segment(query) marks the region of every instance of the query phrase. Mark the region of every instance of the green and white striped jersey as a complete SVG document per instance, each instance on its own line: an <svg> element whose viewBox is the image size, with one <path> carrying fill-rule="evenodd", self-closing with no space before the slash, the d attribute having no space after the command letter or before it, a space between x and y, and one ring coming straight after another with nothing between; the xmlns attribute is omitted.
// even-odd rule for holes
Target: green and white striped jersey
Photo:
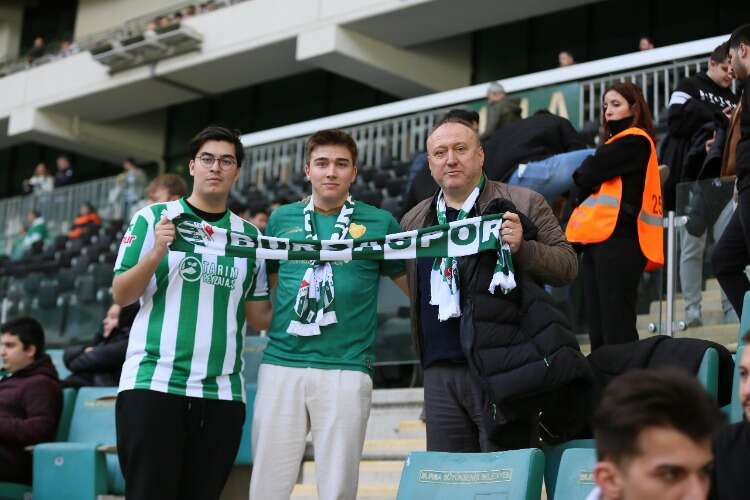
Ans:
<svg viewBox="0 0 750 500"><path fill-rule="evenodd" d="M144 389L180 395L213 399L244 401L244 382L242 374L243 328L245 320L244 302L250 300L268 300L268 287L264 261L170 251L162 260L140 299L141 306L131 329L127 353L120 380L119 390ZM195 213L181 200L147 206L136 213L121 243L115 267L115 274L120 274L135 266L154 246L154 227L164 214ZM211 225L256 236L259 230L228 210L224 217ZM203 238L212 239L211 226L204 224L204 228L192 226L188 229Z"/></svg>

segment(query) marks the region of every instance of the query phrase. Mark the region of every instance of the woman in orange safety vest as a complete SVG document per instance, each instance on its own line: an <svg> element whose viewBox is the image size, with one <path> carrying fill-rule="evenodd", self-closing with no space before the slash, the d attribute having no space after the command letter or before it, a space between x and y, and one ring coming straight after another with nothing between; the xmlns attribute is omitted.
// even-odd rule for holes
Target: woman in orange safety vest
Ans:
<svg viewBox="0 0 750 500"><path fill-rule="evenodd" d="M583 252L581 272L584 286L584 296L592 351L603 345L638 341L636 322L637 288L644 269L655 269L663 264L663 237L661 193L651 114L639 87L631 83L618 83L607 89L603 97L602 108L603 142L594 155L585 160L572 176L579 189L575 209L567 225L566 234L570 242L581 245Z"/></svg>

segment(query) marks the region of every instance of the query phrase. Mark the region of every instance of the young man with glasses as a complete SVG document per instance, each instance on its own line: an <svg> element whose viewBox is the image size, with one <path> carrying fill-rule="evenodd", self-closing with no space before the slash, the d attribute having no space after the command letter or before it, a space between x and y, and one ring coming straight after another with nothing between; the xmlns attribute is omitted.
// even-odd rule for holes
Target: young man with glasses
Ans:
<svg viewBox="0 0 750 500"><path fill-rule="evenodd" d="M242 145L237 134L225 128L212 126L202 131L191 141L189 171L195 182L190 197L144 207L134 217L120 246L112 289L114 301L122 307L139 300L142 305L131 329L127 353L121 376L116 411L119 460L126 481L126 497L141 499L218 499L236 456L245 415L245 393L242 375L243 327L246 320L256 330L266 329L270 322L271 307L268 296L264 263L256 260L183 253L169 250L177 231L184 231L167 220L166 214L190 213L215 227L257 235L257 228L226 209L231 186L238 178L243 157ZM211 239L211 229L206 229L203 237Z"/></svg>
<svg viewBox="0 0 750 500"><path fill-rule="evenodd" d="M403 260L354 260L346 262L296 261L268 261L269 285L276 288L273 320L268 333L269 341L260 367L252 433L253 467L250 490L251 500L280 500L289 498L299 473L308 432L312 433L319 496L320 500L355 499L357 493L359 466L371 404L372 385L371 374L374 358L373 346L377 324L378 291L381 276L388 276L405 292L406 286ZM382 237L400 231L399 225L388 212L352 199L348 191L357 174L357 146L349 135L339 130L316 131L307 141L305 172L312 185L312 195L303 201L281 206L273 211L266 230L268 236L296 239L339 240Z"/></svg>

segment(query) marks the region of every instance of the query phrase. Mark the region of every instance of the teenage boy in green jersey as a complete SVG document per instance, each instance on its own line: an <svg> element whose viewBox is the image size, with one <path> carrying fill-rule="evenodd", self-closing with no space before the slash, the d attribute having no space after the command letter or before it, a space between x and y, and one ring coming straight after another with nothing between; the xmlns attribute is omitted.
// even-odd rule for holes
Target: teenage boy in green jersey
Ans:
<svg viewBox="0 0 750 500"><path fill-rule="evenodd" d="M269 341L260 367L252 430L253 468L250 490L250 500L287 500L296 482L308 432L312 431L319 496L321 500L356 498L359 467L371 402L372 384L370 375L374 359L373 346L377 323L377 302L380 276L388 276L406 293L405 269L402 261L375 261L357 260L348 262L268 261L270 286L276 288L273 320L268 333ZM401 231L391 213L352 199L348 191L357 174L357 146L349 135L339 129L316 132L307 140L305 172L312 185L312 196L300 202L284 205L274 210L267 227L268 236L325 240L375 238Z"/></svg>
<svg viewBox="0 0 750 500"><path fill-rule="evenodd" d="M244 151L237 134L223 127L208 127L199 133L190 144L190 174L195 181L190 197L144 207L134 216L120 246L112 289L114 301L123 306L140 299L141 307L132 327L120 382L116 413L118 455L125 479L127 499L218 499L236 456L245 415L244 386L242 375L243 326L246 321L259 331L268 327L271 313L264 263L248 259L191 254L169 250L177 228L164 217L168 213L191 212L206 222L203 237L211 239L210 225L257 236L258 229L226 209L229 190L238 177Z"/></svg>

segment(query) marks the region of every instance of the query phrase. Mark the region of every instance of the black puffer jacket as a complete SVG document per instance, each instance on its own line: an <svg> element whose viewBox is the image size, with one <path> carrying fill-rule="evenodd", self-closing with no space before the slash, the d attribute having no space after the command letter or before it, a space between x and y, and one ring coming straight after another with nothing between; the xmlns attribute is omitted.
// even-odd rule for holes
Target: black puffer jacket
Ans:
<svg viewBox="0 0 750 500"><path fill-rule="evenodd" d="M461 345L470 367L490 400L486 413L486 426L490 434L499 426L535 413L543 412L543 425L557 434L572 435L584 424L593 399L591 372L565 316L552 303L547 293L536 282L516 273L517 287L506 296L498 290L494 296L487 290L494 270L496 255L492 252L483 252L479 254L459 259L459 269L462 313L460 335ZM516 210L507 200L495 200L496 206L490 208L484 213L493 213ZM525 239L535 239L536 227L527 219L522 221ZM577 403L564 406L559 405L560 395L569 393L581 398Z"/></svg>

